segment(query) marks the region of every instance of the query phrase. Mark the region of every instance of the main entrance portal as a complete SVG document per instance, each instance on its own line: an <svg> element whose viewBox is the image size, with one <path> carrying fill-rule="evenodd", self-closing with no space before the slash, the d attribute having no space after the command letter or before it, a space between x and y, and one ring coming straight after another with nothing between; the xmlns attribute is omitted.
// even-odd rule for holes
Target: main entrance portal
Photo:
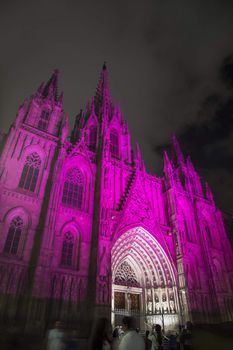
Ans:
<svg viewBox="0 0 233 350"><path fill-rule="evenodd" d="M120 236L113 244L112 251L112 322L114 326L120 325L123 315L129 315L134 316L137 323L137 327L141 330L145 330L150 325L158 323L163 327L167 329L173 329L179 324L179 304L174 269L167 255L162 247L152 235L142 227L138 227L129 230Z"/></svg>

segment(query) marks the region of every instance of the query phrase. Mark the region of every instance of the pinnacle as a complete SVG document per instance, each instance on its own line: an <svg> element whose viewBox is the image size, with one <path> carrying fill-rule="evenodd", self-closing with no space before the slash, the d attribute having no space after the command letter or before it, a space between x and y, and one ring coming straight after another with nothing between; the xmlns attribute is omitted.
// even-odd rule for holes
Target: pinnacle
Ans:
<svg viewBox="0 0 233 350"><path fill-rule="evenodd" d="M102 113L103 109L110 111L111 100L110 96L110 92L108 80L108 71L106 66L106 62L104 62L100 75L99 81L97 87L94 100L95 102L97 116L98 115Z"/></svg>
<svg viewBox="0 0 233 350"><path fill-rule="evenodd" d="M178 163L184 163L184 157L182 152L178 141L175 134L173 134L172 137L172 143L174 151L175 151Z"/></svg>
<svg viewBox="0 0 233 350"><path fill-rule="evenodd" d="M43 96L46 97L49 95L52 95L55 100L57 100L58 81L58 79L59 69L54 69L53 73L51 77L48 81L44 88L43 92Z"/></svg>

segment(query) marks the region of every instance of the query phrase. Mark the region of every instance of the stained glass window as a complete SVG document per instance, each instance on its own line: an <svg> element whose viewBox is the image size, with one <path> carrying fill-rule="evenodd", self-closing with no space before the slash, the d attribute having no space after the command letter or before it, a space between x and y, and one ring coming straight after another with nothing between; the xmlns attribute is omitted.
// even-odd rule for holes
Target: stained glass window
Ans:
<svg viewBox="0 0 233 350"><path fill-rule="evenodd" d="M118 158L119 156L119 140L118 133L114 130L112 130L110 134L110 152L113 157Z"/></svg>
<svg viewBox="0 0 233 350"><path fill-rule="evenodd" d="M77 168L72 168L67 172L65 180L63 192L62 203L68 206L75 208L81 209L82 207L83 187L83 177L79 169Z"/></svg>
<svg viewBox="0 0 233 350"><path fill-rule="evenodd" d="M41 115L40 118L38 125L38 128L42 130L46 131L48 126L49 120L49 111L43 110Z"/></svg>
<svg viewBox="0 0 233 350"><path fill-rule="evenodd" d="M63 241L61 259L61 265L64 266L72 266L73 251L74 245L74 238L72 233L70 232L66 232L68 233L65 233Z"/></svg>
<svg viewBox="0 0 233 350"><path fill-rule="evenodd" d="M41 160L38 154L34 152L33 153L27 156L23 170L21 176L19 184L19 187L29 191L34 192L36 185L38 177L41 164Z"/></svg>
<svg viewBox="0 0 233 350"><path fill-rule="evenodd" d="M23 225L23 220L18 216L11 221L7 237L4 248L4 252L7 253L14 255L18 255L17 254L20 238L22 233Z"/></svg>

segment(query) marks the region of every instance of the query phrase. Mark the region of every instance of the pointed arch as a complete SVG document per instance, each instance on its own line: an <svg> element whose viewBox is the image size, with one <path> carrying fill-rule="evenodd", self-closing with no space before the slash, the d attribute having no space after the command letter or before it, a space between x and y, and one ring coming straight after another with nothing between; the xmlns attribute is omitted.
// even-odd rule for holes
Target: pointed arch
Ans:
<svg viewBox="0 0 233 350"><path fill-rule="evenodd" d="M64 236L62 245L61 260L61 265L65 267L71 267L72 265L73 256L74 252L74 234L73 236L72 232L69 231L64 234Z"/></svg>
<svg viewBox="0 0 233 350"><path fill-rule="evenodd" d="M7 236L4 247L4 253L7 253L13 255L17 255L20 239L22 235L23 229L24 224L22 219L20 216L16 216L15 218L11 220Z"/></svg>
<svg viewBox="0 0 233 350"><path fill-rule="evenodd" d="M36 152L32 152L26 157L23 169L21 175L19 183L19 188L32 192L35 192L36 187L40 170L41 166L41 159L38 153Z"/></svg>
<svg viewBox="0 0 233 350"><path fill-rule="evenodd" d="M209 224L211 221L209 215L209 214L206 209L202 211L201 219L202 221L203 232L206 239L207 244L211 245L210 246L211 248L214 244L214 243L211 230L210 229L211 225Z"/></svg>
<svg viewBox="0 0 233 350"><path fill-rule="evenodd" d="M84 178L82 173L78 167L72 167L66 172L62 198L62 204L71 207L75 208L80 209L83 207L83 198L84 182Z"/></svg>
<svg viewBox="0 0 233 350"><path fill-rule="evenodd" d="M155 236L141 226L131 228L126 231L120 231L116 232L116 238L113 242L111 254L112 258L111 262L112 270L112 306L114 310L113 323L118 320L119 312L132 312L139 321L142 312L148 318L147 322L155 322L156 318L161 314L161 309L166 314L173 314L172 318L165 318L165 323L178 323L179 308L180 310L177 286L177 273L176 268L168 252L165 251ZM125 270L125 266L130 268Z"/></svg>
<svg viewBox="0 0 233 350"><path fill-rule="evenodd" d="M80 231L76 224L72 221L67 223L62 227L61 232L61 236L59 240L60 241L59 246L60 255L59 262L60 266L64 268L69 268L78 270L79 268L80 250L81 238Z"/></svg>
<svg viewBox="0 0 233 350"><path fill-rule="evenodd" d="M38 127L40 130L47 131L50 117L50 111L46 109L43 109L40 116L38 123Z"/></svg>
<svg viewBox="0 0 233 350"><path fill-rule="evenodd" d="M112 275L115 276L117 267L124 261L129 259L134 262L135 269L140 266L138 273L140 273L142 277L142 283L146 286L149 282L157 286L172 286L176 285L175 272L175 268L160 244L148 231L141 227L135 227L120 235L113 245L112 250Z"/></svg>
<svg viewBox="0 0 233 350"><path fill-rule="evenodd" d="M130 263L126 260L124 262L119 265L116 271L114 278L114 283L120 285L126 285L135 287L139 287L140 285L138 278L133 268Z"/></svg>
<svg viewBox="0 0 233 350"><path fill-rule="evenodd" d="M94 151L96 150L97 142L97 132L98 130L96 125L91 125L89 129L89 138L88 142L90 150Z"/></svg>
<svg viewBox="0 0 233 350"><path fill-rule="evenodd" d="M29 213L22 207L16 207L11 209L4 215L3 222L3 229L1 238L0 243L0 250L5 254L13 256L21 257L23 253L26 242L27 234L31 224L31 218Z"/></svg>

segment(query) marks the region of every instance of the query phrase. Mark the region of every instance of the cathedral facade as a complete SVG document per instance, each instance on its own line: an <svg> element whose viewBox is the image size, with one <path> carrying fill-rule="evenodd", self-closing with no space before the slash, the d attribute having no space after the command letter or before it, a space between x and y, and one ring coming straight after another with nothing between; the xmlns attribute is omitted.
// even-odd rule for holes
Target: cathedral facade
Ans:
<svg viewBox="0 0 233 350"><path fill-rule="evenodd" d="M47 84L42 84L36 92L19 107L16 118L7 135L3 135L0 162L0 323L26 329L42 330L55 320L61 320L71 327L78 327L81 333L91 319L103 315L110 316L114 325L118 324L123 315L134 315L140 328L145 329L148 324L159 323L166 328L172 328L189 320L198 323L211 323L226 322L233 319L233 258L231 246L226 233L221 211L217 208L211 191L207 184L204 186L189 157L184 156L174 135L172 139L172 156L164 151L164 175L160 177L147 172L138 145L132 150L128 126L121 113L119 106L112 103L109 89L107 68L104 64L94 98L88 101L85 111L81 110L77 116L70 137L68 119L63 110L63 94L58 95L58 71L54 72Z"/></svg>

